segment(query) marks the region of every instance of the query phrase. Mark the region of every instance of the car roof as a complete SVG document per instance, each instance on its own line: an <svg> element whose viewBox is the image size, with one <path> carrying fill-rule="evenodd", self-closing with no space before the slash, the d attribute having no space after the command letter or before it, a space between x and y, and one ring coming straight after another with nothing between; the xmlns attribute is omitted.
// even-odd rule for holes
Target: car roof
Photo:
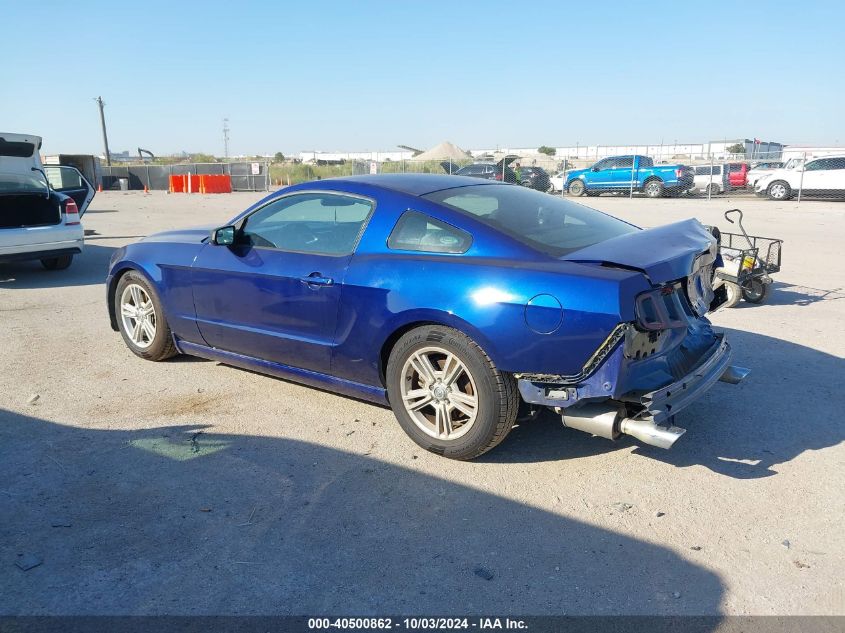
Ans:
<svg viewBox="0 0 845 633"><path fill-rule="evenodd" d="M490 185L501 184L496 181L486 181L482 179L445 174L389 174L353 176L327 179L324 183L329 181L338 186L343 183L362 184L412 195L419 196L442 190L466 186Z"/></svg>

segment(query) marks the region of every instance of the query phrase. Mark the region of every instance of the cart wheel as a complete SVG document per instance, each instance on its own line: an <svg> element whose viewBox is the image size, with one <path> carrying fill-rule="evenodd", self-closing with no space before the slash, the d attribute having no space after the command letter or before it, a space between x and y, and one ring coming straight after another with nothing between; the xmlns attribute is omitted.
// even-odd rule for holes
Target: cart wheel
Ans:
<svg viewBox="0 0 845 633"><path fill-rule="evenodd" d="M726 308L731 308L736 306L742 298L743 294L738 284L726 281L724 285L725 285L727 295L727 299L723 306Z"/></svg>
<svg viewBox="0 0 845 633"><path fill-rule="evenodd" d="M751 279L743 283L742 290L742 295L745 300L751 303L758 304L762 302L768 294L769 290L768 288L769 284L765 284L758 279Z"/></svg>

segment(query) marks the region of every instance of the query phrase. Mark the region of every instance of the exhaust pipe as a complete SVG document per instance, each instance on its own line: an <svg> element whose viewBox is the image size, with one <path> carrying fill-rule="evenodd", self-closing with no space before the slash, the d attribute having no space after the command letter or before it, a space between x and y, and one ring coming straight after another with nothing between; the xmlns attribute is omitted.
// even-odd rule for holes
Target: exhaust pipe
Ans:
<svg viewBox="0 0 845 633"><path fill-rule="evenodd" d="M676 426L666 427L659 426L651 422L626 418L621 421L620 428L621 432L632 436L648 444L669 450L673 445L687 430Z"/></svg>
<svg viewBox="0 0 845 633"><path fill-rule="evenodd" d="M619 437L619 422L625 414L624 407L613 408L600 404L587 404L580 407L560 411L564 426L586 432L596 436L614 440Z"/></svg>
<svg viewBox="0 0 845 633"><path fill-rule="evenodd" d="M733 384L738 384L750 374L750 370L746 368L735 366L729 366L719 379L722 382Z"/></svg>
<svg viewBox="0 0 845 633"><path fill-rule="evenodd" d="M622 434L630 435L647 444L668 449L687 431L676 426L666 427L661 427L649 421L626 418L624 406L612 407L601 404L588 404L576 408L560 410L564 426L586 432L599 437L615 440Z"/></svg>

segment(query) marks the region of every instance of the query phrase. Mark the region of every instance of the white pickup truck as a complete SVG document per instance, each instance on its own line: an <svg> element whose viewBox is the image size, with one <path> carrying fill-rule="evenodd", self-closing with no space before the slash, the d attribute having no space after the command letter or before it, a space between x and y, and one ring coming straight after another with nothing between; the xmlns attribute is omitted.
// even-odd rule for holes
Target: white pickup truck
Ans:
<svg viewBox="0 0 845 633"><path fill-rule="evenodd" d="M94 188L77 169L67 166L42 166L40 158L41 138L33 135L0 132L0 263L24 260L40 260L44 267L51 270L63 269L69 267L74 255L82 252L84 232L80 220L94 196Z"/></svg>

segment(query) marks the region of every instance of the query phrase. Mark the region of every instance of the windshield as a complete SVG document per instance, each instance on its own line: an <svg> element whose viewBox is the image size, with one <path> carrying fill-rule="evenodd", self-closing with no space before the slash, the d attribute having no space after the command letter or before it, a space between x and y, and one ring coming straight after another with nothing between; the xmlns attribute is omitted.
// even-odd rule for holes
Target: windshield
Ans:
<svg viewBox="0 0 845 633"><path fill-rule="evenodd" d="M485 223L542 252L558 257L617 236L638 231L636 227L588 207L523 187L511 185L478 185L438 191L422 196L427 199L472 215Z"/></svg>
<svg viewBox="0 0 845 633"><path fill-rule="evenodd" d="M35 192L43 194L47 191L47 186L40 174L34 173L32 176L12 173L6 173L0 172L0 195L5 194L9 194L30 193Z"/></svg>

